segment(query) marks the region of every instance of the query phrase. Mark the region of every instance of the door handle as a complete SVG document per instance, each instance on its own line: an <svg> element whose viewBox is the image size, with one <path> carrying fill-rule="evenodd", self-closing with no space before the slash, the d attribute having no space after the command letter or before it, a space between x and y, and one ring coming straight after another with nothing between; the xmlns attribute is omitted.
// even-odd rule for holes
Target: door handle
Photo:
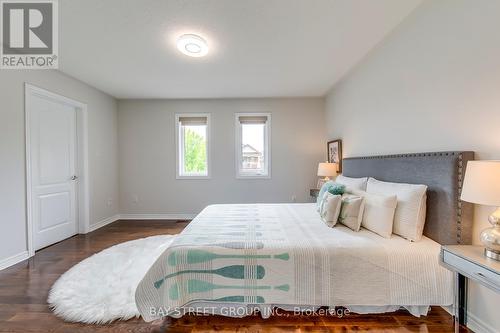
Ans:
<svg viewBox="0 0 500 333"><path fill-rule="evenodd" d="M72 181L74 181L78 179L79 178L75 175L74 174L71 178Z"/></svg>

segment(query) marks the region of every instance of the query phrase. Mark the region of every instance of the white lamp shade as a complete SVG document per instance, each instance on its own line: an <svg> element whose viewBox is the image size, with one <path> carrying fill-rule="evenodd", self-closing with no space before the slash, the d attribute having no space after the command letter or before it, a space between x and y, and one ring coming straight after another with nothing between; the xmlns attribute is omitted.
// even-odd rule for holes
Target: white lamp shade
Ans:
<svg viewBox="0 0 500 333"><path fill-rule="evenodd" d="M473 203L491 206L500 206L500 161L468 161L461 196L461 200Z"/></svg>
<svg viewBox="0 0 500 333"><path fill-rule="evenodd" d="M338 168L338 164L336 163L320 163L319 162L317 175L320 177L332 177L337 175Z"/></svg>

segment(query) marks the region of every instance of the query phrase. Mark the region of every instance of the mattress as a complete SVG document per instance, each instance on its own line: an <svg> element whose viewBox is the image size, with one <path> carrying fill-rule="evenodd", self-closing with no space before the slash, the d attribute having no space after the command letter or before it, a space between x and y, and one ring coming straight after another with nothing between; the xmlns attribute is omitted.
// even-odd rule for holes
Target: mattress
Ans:
<svg viewBox="0 0 500 333"><path fill-rule="evenodd" d="M235 317L242 317L257 309L266 317L273 307L302 310L326 306L331 307L342 306L359 313L393 311L402 306L408 308L414 315L425 314L430 305L449 306L453 301L453 274L439 265L439 244L424 236L420 242L410 242L398 236L386 239L366 230L355 232L341 225L331 228L322 222L314 204L235 204L208 206L178 235L171 245L156 261L140 283L136 291L136 304L144 320L150 321L166 316L179 317L188 312L220 314ZM249 312L238 312L234 309L247 309Z"/></svg>

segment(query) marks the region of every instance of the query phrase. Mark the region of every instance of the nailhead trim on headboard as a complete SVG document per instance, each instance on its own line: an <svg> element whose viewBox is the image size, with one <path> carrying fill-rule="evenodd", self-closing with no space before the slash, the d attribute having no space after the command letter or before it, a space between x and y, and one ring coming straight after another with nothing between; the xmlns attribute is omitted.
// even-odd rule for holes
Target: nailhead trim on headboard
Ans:
<svg viewBox="0 0 500 333"><path fill-rule="evenodd" d="M463 155L459 153L458 160L458 174L457 172L458 177L457 182L458 184L457 189L458 187L457 205L458 209L457 210L457 243L460 244L462 243L462 201L460 200L462 188L463 178Z"/></svg>
<svg viewBox="0 0 500 333"><path fill-rule="evenodd" d="M351 157L347 159L379 159L383 158L384 159L391 158L412 157L418 157L439 156L453 156L458 154L459 158L462 159L462 155L461 153L453 152L434 152L430 153L412 153L384 155L367 156L359 157Z"/></svg>
<svg viewBox="0 0 500 333"><path fill-rule="evenodd" d="M456 157L456 169L457 173L456 186L458 193L456 193L456 212L455 235L454 237L457 244L470 244L471 238L470 230L471 220L471 205L467 203L463 203L460 199L463 183L467 160L473 159L473 152L465 151L450 151L448 152L434 152L412 153L397 154L368 156L347 158L344 160L360 160L401 158L436 157L443 156L452 157ZM464 225L466 226L466 230L464 230Z"/></svg>

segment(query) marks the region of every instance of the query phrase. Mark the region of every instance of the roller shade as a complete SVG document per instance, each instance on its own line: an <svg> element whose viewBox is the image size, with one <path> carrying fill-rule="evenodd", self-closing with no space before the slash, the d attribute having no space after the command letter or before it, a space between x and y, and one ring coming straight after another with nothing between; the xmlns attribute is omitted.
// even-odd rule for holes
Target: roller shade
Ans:
<svg viewBox="0 0 500 333"><path fill-rule="evenodd" d="M239 116L238 119L241 124L264 124L267 122L268 118L267 116Z"/></svg>
<svg viewBox="0 0 500 333"><path fill-rule="evenodd" d="M179 117L179 121L183 126L186 125L206 125L207 123L207 117L187 117L183 116L185 117Z"/></svg>

